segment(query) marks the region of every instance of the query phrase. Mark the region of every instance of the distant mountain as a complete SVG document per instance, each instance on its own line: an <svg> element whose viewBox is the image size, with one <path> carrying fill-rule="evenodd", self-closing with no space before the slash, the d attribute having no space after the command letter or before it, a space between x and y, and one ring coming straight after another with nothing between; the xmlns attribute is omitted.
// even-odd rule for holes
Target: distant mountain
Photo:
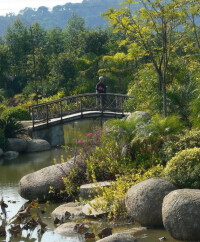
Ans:
<svg viewBox="0 0 200 242"><path fill-rule="evenodd" d="M9 25L12 25L16 18L19 18L23 24L28 26L37 21L45 30L53 28L57 26L63 28L65 27L68 20L72 13L76 13L85 19L86 26L89 26L93 28L99 26L106 27L107 21L103 19L100 15L105 12L111 7L115 8L119 8L118 3L122 2L122 0L83 0L83 3L67 3L64 5L58 5L53 8L50 12L47 7L42 6L35 10L31 8L26 8L19 13L18 15L8 14L5 16L0 16L0 36L4 36Z"/></svg>

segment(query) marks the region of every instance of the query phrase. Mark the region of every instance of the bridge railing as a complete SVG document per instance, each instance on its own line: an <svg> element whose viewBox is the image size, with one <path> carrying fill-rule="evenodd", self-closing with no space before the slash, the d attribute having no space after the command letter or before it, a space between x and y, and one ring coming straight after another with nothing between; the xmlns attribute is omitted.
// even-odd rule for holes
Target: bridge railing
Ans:
<svg viewBox="0 0 200 242"><path fill-rule="evenodd" d="M53 120L62 120L68 115L79 113L82 115L88 111L99 111L103 113L109 111L114 112L118 112L123 114L125 110L124 104L127 99L132 97L127 95L119 94L114 94L110 93L102 94L91 93L87 94L82 94L74 96L71 96L56 100L35 105L29 106L29 111L32 117L33 127L37 124L45 123L47 124Z"/></svg>

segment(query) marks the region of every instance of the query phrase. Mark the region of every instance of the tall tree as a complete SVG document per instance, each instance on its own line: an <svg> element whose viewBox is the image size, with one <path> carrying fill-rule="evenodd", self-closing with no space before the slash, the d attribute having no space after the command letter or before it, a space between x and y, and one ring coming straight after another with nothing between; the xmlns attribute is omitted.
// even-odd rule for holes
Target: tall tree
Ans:
<svg viewBox="0 0 200 242"><path fill-rule="evenodd" d="M34 87L37 99L38 99L39 92L42 96L43 94L43 83L48 73L48 58L49 60L47 53L48 53L47 42L47 35L43 28L36 22L31 26L30 27L30 40L31 52L29 56L28 65L29 63L29 69L26 71L29 73L30 77L30 81L32 80L34 83Z"/></svg>
<svg viewBox="0 0 200 242"><path fill-rule="evenodd" d="M60 55L56 58L55 59L53 55L52 57L49 64L51 69L50 76L50 80L51 82L55 82L57 85L58 90L62 89L64 90L66 95L70 95L72 92L76 87L76 82L75 82L77 74L77 69L75 63L75 58L74 56L64 52L65 53L58 54Z"/></svg>
<svg viewBox="0 0 200 242"><path fill-rule="evenodd" d="M10 89L9 88L9 52L8 48L2 40L0 38L0 89L2 88L6 90Z"/></svg>
<svg viewBox="0 0 200 242"><path fill-rule="evenodd" d="M64 35L62 29L58 27L52 29L48 31L47 30L48 42L48 52L51 56L53 54L57 55L63 52L64 52L64 43L65 45L64 39Z"/></svg>
<svg viewBox="0 0 200 242"><path fill-rule="evenodd" d="M73 52L77 54L79 54L80 49L79 51L81 44L82 46L82 34L85 30L85 22L83 18L78 15L74 13L73 13L70 18L67 22L66 29L66 51Z"/></svg>
<svg viewBox="0 0 200 242"><path fill-rule="evenodd" d="M129 44L129 52L138 57L142 57L146 56L153 65L158 76L159 91L162 91L163 99L163 113L165 117L167 114L167 98L166 94L167 76L168 67L171 59L175 54L180 45L183 38L183 33L182 28L184 20L187 18L185 11L185 4L180 0L140 0L139 3L143 6L140 8L132 12L132 7L136 2L132 0L128 0L123 3L125 7L118 10L111 9L105 15L113 26L116 32L121 32L126 34L126 39L121 44Z"/></svg>
<svg viewBox="0 0 200 242"><path fill-rule="evenodd" d="M27 80L26 69L27 71L27 55L30 51L30 38L27 27L25 27L19 19L18 20L17 18L12 27L8 28L6 36L6 45L8 46L9 50L10 58L9 56L10 62L10 73L12 80L12 87L11 87L13 94L15 93L19 93L23 89L26 84Z"/></svg>

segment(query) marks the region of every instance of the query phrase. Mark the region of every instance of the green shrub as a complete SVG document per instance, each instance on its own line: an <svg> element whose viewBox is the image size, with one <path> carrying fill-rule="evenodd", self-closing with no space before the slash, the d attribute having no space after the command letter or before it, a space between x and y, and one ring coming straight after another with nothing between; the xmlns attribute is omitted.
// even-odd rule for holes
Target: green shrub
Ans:
<svg viewBox="0 0 200 242"><path fill-rule="evenodd" d="M168 161L172 158L180 151L193 148L198 147L200 148L200 131L194 130L190 130L192 131L188 131L183 135L177 135L172 137L171 140L167 141L163 146L161 153L163 161L167 162Z"/></svg>
<svg viewBox="0 0 200 242"><path fill-rule="evenodd" d="M195 148L191 149L187 149L180 152L168 162L166 167L164 170L164 175L178 186L178 187L183 188L200 188L200 148Z"/></svg>
<svg viewBox="0 0 200 242"><path fill-rule="evenodd" d="M3 119L13 118L20 121L23 120L30 120L31 118L31 117L28 111L24 109L16 107L10 107L12 108L8 108L2 112L1 117Z"/></svg>
<svg viewBox="0 0 200 242"><path fill-rule="evenodd" d="M22 135L26 132L23 126L20 122L15 120L16 119L10 118L6 119L7 120L3 119L0 119L0 129L2 129L4 133L4 137L7 138L14 138L18 136L18 135Z"/></svg>
<svg viewBox="0 0 200 242"><path fill-rule="evenodd" d="M155 114L151 120L138 128L135 136L132 140L130 144L131 144L132 154L134 154L135 162L137 165L137 167L143 167L147 169L160 163L163 164L162 159L161 153L164 143L176 134L178 134L182 131L184 127L180 117L178 116L168 116L164 118L158 114Z"/></svg>
<svg viewBox="0 0 200 242"><path fill-rule="evenodd" d="M2 113L2 112L6 110L7 106L6 108L6 105L1 103L0 106L0 117Z"/></svg>
<svg viewBox="0 0 200 242"><path fill-rule="evenodd" d="M65 186L65 191L71 199L72 198L78 198L79 194L80 186L86 183L87 183L86 178L86 173L85 171L86 167L82 162L76 161L76 164L72 170L71 170L69 175L65 177L63 177L63 181Z"/></svg>

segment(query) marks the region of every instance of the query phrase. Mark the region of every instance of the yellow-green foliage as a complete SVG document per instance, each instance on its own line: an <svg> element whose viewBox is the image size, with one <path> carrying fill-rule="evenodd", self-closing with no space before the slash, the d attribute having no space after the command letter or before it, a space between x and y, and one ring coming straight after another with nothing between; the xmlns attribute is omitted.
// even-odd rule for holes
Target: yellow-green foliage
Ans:
<svg viewBox="0 0 200 242"><path fill-rule="evenodd" d="M25 99L23 96L15 95L15 97L14 97L17 101L17 107L23 108L28 110L28 107L32 105L36 104L36 97L35 99L36 94L32 93L34 94L30 94L28 98ZM48 97L39 98L38 102L40 103L52 101L59 99L64 97L64 92L62 91L52 96Z"/></svg>
<svg viewBox="0 0 200 242"><path fill-rule="evenodd" d="M12 107L8 108L2 112L1 117L3 119L13 118L20 121L25 120L30 120L31 118L31 117L28 111L24 109L17 107Z"/></svg>
<svg viewBox="0 0 200 242"><path fill-rule="evenodd" d="M190 116L189 118L194 128L200 128L200 118L199 114L200 110L200 89L197 85L196 89L197 93L196 91L196 96L191 103L190 107L191 113L190 111ZM199 77L198 78L199 80Z"/></svg>
<svg viewBox="0 0 200 242"><path fill-rule="evenodd" d="M78 197L80 188L81 185L86 183L86 174L85 170L86 168L84 163L79 163L77 160L77 162L73 169L71 170L69 175L65 177L62 178L65 186L65 191L71 198L75 198Z"/></svg>
<svg viewBox="0 0 200 242"><path fill-rule="evenodd" d="M165 162L169 161L172 157L174 157L176 153L183 150L198 147L200 147L200 131L196 130L193 130L189 131L185 131L187 132L183 135L177 135L175 136L170 140L165 143L162 150L162 158Z"/></svg>
<svg viewBox="0 0 200 242"><path fill-rule="evenodd" d="M44 97L40 99L39 98L39 103L47 102L52 101L63 98L64 96L64 91L61 91L56 94L52 96L48 97Z"/></svg>
<svg viewBox="0 0 200 242"><path fill-rule="evenodd" d="M81 186L80 181L82 179L79 179L80 177L79 171L78 167L74 167L71 171L69 175L70 176L64 177L63 176L63 181L65 185L65 189L66 193L72 197L77 196L78 192L79 194L80 184Z"/></svg>
<svg viewBox="0 0 200 242"><path fill-rule="evenodd" d="M91 182L101 181L106 180L115 180L115 178L116 174L120 174L124 172L129 164L130 163L129 159L121 156L120 151L115 145L115 144L111 142L104 146L100 147L96 147L92 155L88 157L87 161L86 159L87 165L87 174L88 178L87 179Z"/></svg>
<svg viewBox="0 0 200 242"><path fill-rule="evenodd" d="M114 220L120 217L121 218L126 216L126 210L124 201L126 193L130 187L141 181L148 179L152 177L161 177L163 172L163 167L159 165L154 167L153 167L148 170L145 172L141 170L134 170L136 169L129 170L122 176L117 176L116 182L112 182L110 187L102 187L98 189L98 195L95 197L106 202L102 204L102 206L99 203L95 204L94 202L93 207L95 208L99 207L103 210L108 211L108 218L110 219L114 219Z"/></svg>
<svg viewBox="0 0 200 242"><path fill-rule="evenodd" d="M0 116L5 109L6 111L7 106L6 108L6 105L2 104L0 104Z"/></svg>
<svg viewBox="0 0 200 242"><path fill-rule="evenodd" d="M195 148L191 149L187 149L180 152L168 162L166 168L164 169L164 173L166 177L176 184L181 188L200 188L200 148Z"/></svg>
<svg viewBox="0 0 200 242"><path fill-rule="evenodd" d="M161 110L161 103L162 105L161 97L157 94L156 90L157 80L157 76L154 70L150 64L146 65L142 65L144 66L139 70L135 76L134 81L135 82L130 83L129 86L128 94L133 96L133 97L130 101L130 105L132 100L132 106L134 106L136 110L145 110L143 111L151 110L154 112L158 110Z"/></svg>

